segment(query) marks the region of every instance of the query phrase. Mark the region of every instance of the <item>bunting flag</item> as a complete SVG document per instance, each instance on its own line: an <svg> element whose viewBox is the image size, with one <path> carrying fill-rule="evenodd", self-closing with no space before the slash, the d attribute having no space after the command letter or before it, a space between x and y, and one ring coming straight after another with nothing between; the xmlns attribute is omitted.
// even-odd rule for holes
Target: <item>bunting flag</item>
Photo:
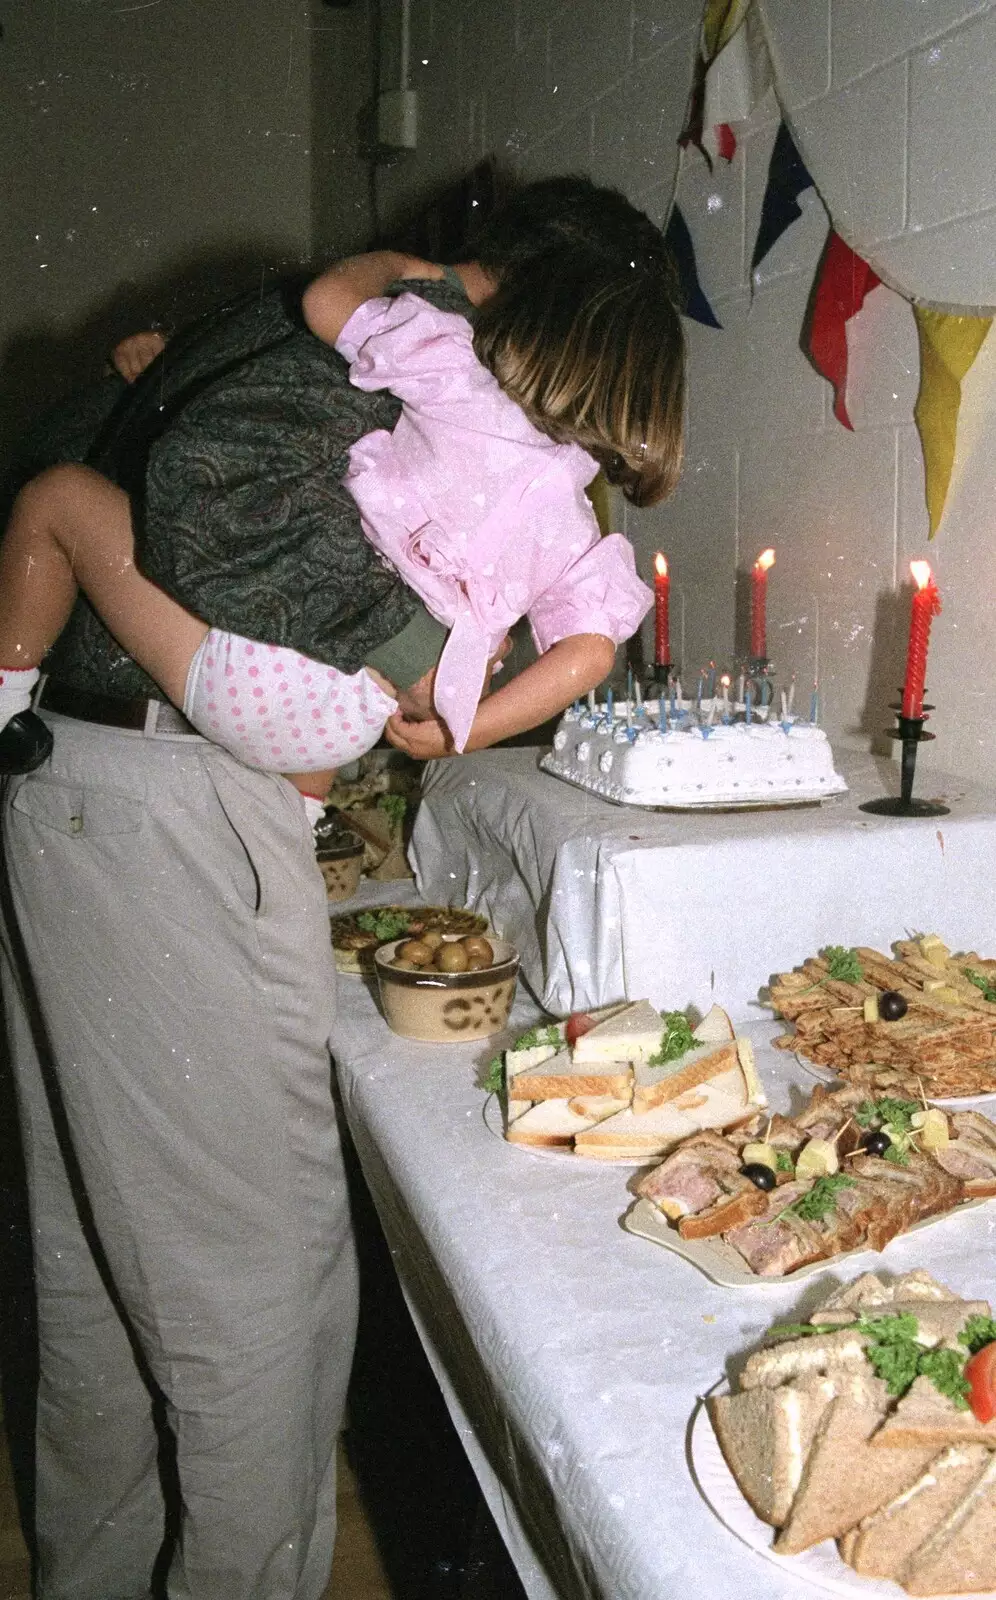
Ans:
<svg viewBox="0 0 996 1600"><path fill-rule="evenodd" d="M759 226L751 262L752 274L786 229L803 214L797 197L814 183L804 165L784 120L780 125L771 155Z"/></svg>
<svg viewBox="0 0 996 1600"><path fill-rule="evenodd" d="M676 204L672 210L665 232L665 241L672 253L679 281L682 304L681 308L686 316L716 330L722 328L700 284L692 239L686 221Z"/></svg>
<svg viewBox="0 0 996 1600"><path fill-rule="evenodd" d="M846 428L852 427L846 408L847 350L846 324L861 308L867 295L881 281L869 264L859 258L836 232L831 230L819 268L810 309L807 350L818 372L830 382L835 391L834 414Z"/></svg>
<svg viewBox="0 0 996 1600"><path fill-rule="evenodd" d="M990 328L992 318L947 314L914 304L921 358L920 384L914 415L920 435L924 460L926 497L931 539L936 533L942 516L952 474L962 382L974 362Z"/></svg>
<svg viewBox="0 0 996 1600"><path fill-rule="evenodd" d="M685 125L679 141L682 147L692 144L701 152L711 170L716 156L731 162L738 146L730 121L742 119L741 96L730 97L727 78L732 61L726 64L717 80L712 70L740 29L753 0L706 0L701 29L700 44Z"/></svg>

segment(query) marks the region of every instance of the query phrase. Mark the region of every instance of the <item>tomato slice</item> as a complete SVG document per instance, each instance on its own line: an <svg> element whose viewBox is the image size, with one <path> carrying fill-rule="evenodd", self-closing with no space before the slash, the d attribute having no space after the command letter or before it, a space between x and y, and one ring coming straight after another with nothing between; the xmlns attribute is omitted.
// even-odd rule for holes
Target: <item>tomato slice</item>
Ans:
<svg viewBox="0 0 996 1600"><path fill-rule="evenodd" d="M964 1376L970 1387L970 1404L973 1414L981 1423L988 1423L996 1417L996 1341L982 1347L967 1363L964 1370Z"/></svg>
<svg viewBox="0 0 996 1600"><path fill-rule="evenodd" d="M565 1027L565 1039L567 1044L572 1047L578 1039L596 1026L596 1019L586 1012L572 1013L568 1018Z"/></svg>

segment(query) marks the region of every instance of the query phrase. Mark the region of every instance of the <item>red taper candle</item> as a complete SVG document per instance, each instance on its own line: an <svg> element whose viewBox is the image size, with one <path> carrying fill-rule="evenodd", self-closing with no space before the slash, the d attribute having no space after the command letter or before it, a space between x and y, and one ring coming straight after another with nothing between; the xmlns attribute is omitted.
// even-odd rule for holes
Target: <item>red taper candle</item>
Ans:
<svg viewBox="0 0 996 1600"><path fill-rule="evenodd" d="M750 653L752 658L759 660L767 660L766 629L766 604L768 571L775 561L775 551L769 547L759 555L752 568L751 599Z"/></svg>
<svg viewBox="0 0 996 1600"><path fill-rule="evenodd" d="M654 582L655 602L655 665L660 666L671 666L671 653L669 631L669 601L670 581L667 560L659 551L655 557L655 578Z"/></svg>
<svg viewBox="0 0 996 1600"><path fill-rule="evenodd" d="M939 591L932 577L931 569L927 561L912 561L909 566L916 586L912 602L907 660L901 707L902 717L917 719L922 717L929 635L933 617L941 611Z"/></svg>

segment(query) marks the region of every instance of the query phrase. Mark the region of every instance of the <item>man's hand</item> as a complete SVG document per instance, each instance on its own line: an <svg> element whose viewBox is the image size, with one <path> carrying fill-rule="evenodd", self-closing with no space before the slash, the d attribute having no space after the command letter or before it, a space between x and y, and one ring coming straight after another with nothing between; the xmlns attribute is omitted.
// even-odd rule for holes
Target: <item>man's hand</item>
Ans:
<svg viewBox="0 0 996 1600"><path fill-rule="evenodd" d="M130 336L117 343L111 354L111 362L116 371L129 383L134 382L165 348L166 340L162 333L155 330L148 330Z"/></svg>

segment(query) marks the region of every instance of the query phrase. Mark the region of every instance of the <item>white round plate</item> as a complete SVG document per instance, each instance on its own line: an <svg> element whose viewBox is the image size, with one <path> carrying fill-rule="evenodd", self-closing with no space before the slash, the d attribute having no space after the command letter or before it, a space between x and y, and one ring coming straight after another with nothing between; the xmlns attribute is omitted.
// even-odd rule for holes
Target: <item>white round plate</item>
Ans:
<svg viewBox="0 0 996 1600"><path fill-rule="evenodd" d="M928 1102L939 1107L955 1109L986 1103L996 1102L996 1090L973 1096L942 1098L928 1095ZM812 1062L799 1052L795 1052L794 1057L798 1064L809 1074L823 1083L843 1086L847 1081L828 1067Z"/></svg>
<svg viewBox="0 0 996 1600"><path fill-rule="evenodd" d="M834 1541L829 1540L798 1555L782 1556L772 1550L774 1530L756 1516L743 1496L722 1454L704 1402L700 1400L693 1415L690 1430L689 1451L694 1480L705 1502L724 1526L748 1547L783 1571L786 1576L811 1583L827 1591L849 1597L880 1597L884 1600L898 1600L906 1592L890 1581L860 1577L841 1560ZM729 1391L724 1379L710 1393L723 1394ZM992 1594L985 1596L977 1594L973 1600L994 1600ZM934 1600L954 1600L942 1595Z"/></svg>
<svg viewBox="0 0 996 1600"><path fill-rule="evenodd" d="M546 1161L565 1161L588 1168L623 1167L634 1171L645 1167L658 1165L664 1157L659 1155L648 1156L638 1161L627 1159L598 1159L577 1154L572 1148L531 1146L510 1141L505 1138L504 1122L498 1097L493 1093L488 1096L483 1111L483 1119L488 1130L504 1144L519 1153Z"/></svg>

